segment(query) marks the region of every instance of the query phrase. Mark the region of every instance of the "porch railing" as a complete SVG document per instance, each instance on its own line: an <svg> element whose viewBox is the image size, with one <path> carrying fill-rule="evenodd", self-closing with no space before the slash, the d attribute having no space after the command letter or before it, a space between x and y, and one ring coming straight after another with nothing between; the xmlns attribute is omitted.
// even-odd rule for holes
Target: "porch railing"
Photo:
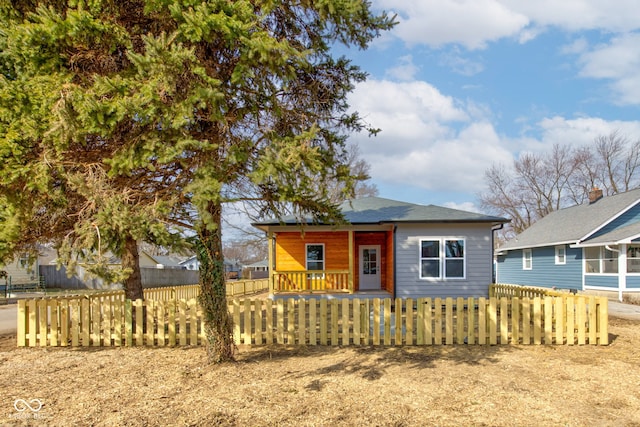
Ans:
<svg viewBox="0 0 640 427"><path fill-rule="evenodd" d="M348 270L306 270L302 271L278 271L273 273L273 292L312 292L316 291L321 292L351 292L354 290L349 286L350 280L350 275Z"/></svg>

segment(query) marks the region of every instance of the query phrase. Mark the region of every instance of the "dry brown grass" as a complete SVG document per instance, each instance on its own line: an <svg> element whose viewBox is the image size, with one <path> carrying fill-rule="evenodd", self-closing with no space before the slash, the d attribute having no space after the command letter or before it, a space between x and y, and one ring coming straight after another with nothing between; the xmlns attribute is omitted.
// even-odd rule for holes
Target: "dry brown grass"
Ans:
<svg viewBox="0 0 640 427"><path fill-rule="evenodd" d="M606 347L585 346L423 347L385 348L282 347L240 349L237 363L214 366L205 366L206 356L202 348L173 348L63 349L15 348L15 337L0 338L1 422L40 425L102 425L287 426L387 426L457 425L518 426L640 426L640 322L610 318L611 345ZM36 413L26 410L20 414L14 407L15 399L39 399L44 406Z"/></svg>

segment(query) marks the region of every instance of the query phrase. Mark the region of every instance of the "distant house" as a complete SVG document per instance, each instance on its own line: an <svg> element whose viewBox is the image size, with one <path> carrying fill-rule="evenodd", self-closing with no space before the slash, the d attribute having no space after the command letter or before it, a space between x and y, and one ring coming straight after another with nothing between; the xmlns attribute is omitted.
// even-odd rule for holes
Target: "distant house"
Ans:
<svg viewBox="0 0 640 427"><path fill-rule="evenodd" d="M252 225L267 233L269 246L269 265L270 289L272 294L298 293L359 293L407 298L428 297L486 296L492 279L493 241L494 230L510 220L503 218L431 205L425 206L375 197L346 201L340 207L348 223L344 225L305 223L303 231L293 216L258 222Z"/></svg>
<svg viewBox="0 0 640 427"><path fill-rule="evenodd" d="M268 277L269 265L268 260L262 260L251 264L245 265L244 270L244 277L248 277L249 279L253 279L264 278Z"/></svg>
<svg viewBox="0 0 640 427"><path fill-rule="evenodd" d="M239 278L241 272L243 267L241 263L237 261L225 260L224 262L225 274L227 278L235 279ZM178 264L186 269L191 270L200 270L200 263L197 258L197 256L192 256L183 261Z"/></svg>
<svg viewBox="0 0 640 427"><path fill-rule="evenodd" d="M496 268L496 282L579 290L590 290L616 292L620 300L625 292L640 292L640 189L605 197L600 189L594 189L589 194L589 202L553 212L540 220L498 249Z"/></svg>

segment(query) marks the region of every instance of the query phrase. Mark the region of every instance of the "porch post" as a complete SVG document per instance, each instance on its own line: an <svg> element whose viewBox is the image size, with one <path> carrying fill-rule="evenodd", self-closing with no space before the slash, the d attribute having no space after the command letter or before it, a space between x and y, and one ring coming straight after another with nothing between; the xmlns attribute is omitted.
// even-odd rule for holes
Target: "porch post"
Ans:
<svg viewBox="0 0 640 427"><path fill-rule="evenodd" d="M349 269L348 282L349 292L352 293L354 292L354 263L355 265L354 256L354 231L349 229L348 234L348 253Z"/></svg>
<svg viewBox="0 0 640 427"><path fill-rule="evenodd" d="M618 260L619 260L618 277L619 278L618 285L618 299L621 303L623 299L623 293L626 288L626 280L628 268L627 267L628 260L627 259L627 244L620 244L620 250Z"/></svg>
<svg viewBox="0 0 640 427"><path fill-rule="evenodd" d="M274 233L270 231L268 233L268 272L269 294L273 296L275 287L274 284L274 255L273 257L274 251Z"/></svg>

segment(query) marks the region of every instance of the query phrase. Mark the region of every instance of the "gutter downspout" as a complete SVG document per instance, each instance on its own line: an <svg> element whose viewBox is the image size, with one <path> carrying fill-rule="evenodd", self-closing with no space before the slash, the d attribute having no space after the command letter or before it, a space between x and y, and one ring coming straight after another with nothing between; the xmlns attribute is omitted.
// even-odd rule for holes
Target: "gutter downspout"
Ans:
<svg viewBox="0 0 640 427"><path fill-rule="evenodd" d="M396 256L397 252L396 250L397 236L396 238L397 225L394 225L393 232L393 237L392 241L393 245L393 292L392 292L394 301L396 299L397 277L397 263Z"/></svg>
<svg viewBox="0 0 640 427"><path fill-rule="evenodd" d="M496 231L502 230L504 227L504 223L502 223L498 226L493 226L491 230L492 231L491 236L491 262L492 282L497 284L498 278L497 264L495 261L495 239L494 235ZM495 265L495 270L493 269ZM493 276L495 272L495 277Z"/></svg>

